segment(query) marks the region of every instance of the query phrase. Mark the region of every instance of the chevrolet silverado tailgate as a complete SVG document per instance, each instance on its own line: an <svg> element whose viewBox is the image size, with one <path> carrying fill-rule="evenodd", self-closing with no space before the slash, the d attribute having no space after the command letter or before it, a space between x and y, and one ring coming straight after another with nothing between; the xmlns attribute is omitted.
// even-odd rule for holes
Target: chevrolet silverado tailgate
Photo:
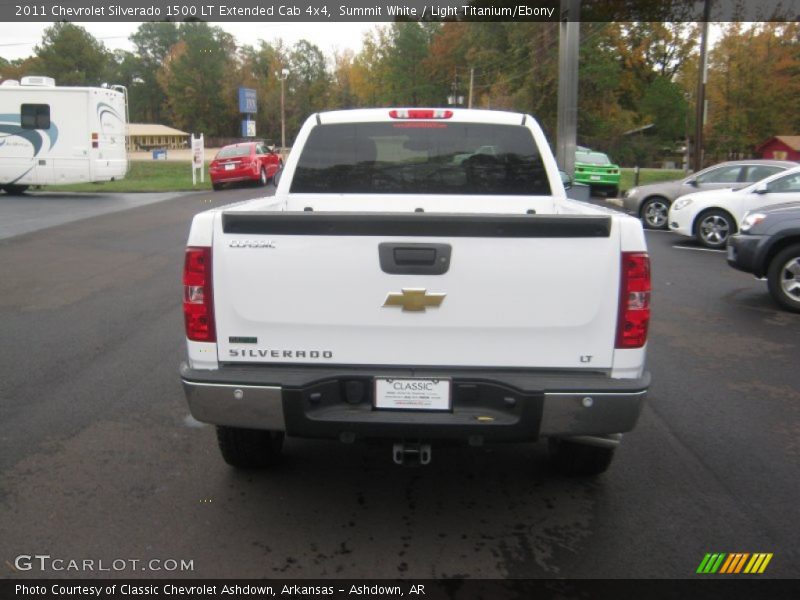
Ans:
<svg viewBox="0 0 800 600"><path fill-rule="evenodd" d="M611 366L614 347L620 271L619 239L609 216L502 214L266 212L223 212L215 227L213 251L214 303L219 361L225 363L270 363L567 368L605 369Z"/></svg>

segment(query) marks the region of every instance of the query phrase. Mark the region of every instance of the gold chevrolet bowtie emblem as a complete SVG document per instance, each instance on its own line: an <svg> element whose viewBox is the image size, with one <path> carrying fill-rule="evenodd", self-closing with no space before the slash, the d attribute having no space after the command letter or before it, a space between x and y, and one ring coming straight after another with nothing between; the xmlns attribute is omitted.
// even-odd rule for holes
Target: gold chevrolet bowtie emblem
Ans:
<svg viewBox="0 0 800 600"><path fill-rule="evenodd" d="M429 307L439 307L442 303L446 295L445 293L427 293L427 290L423 288L403 288L401 293L389 293L382 307L390 307L397 306L402 307L402 311L424 312Z"/></svg>

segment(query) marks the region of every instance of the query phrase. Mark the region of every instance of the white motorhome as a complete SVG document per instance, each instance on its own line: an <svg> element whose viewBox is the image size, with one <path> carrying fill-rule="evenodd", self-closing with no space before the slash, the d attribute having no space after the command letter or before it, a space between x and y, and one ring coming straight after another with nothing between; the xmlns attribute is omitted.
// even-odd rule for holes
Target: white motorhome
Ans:
<svg viewBox="0 0 800 600"><path fill-rule="evenodd" d="M57 87L54 79L47 77L24 77L20 81L8 80L0 84L0 188L11 195L24 192L29 186L107 181L124 178L128 167L126 145L127 111L127 95L124 87Z"/></svg>

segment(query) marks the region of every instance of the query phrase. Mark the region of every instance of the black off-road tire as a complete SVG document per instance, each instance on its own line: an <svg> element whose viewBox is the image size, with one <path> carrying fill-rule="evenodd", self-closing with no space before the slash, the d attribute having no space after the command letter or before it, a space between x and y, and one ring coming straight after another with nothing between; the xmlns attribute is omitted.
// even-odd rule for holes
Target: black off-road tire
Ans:
<svg viewBox="0 0 800 600"><path fill-rule="evenodd" d="M283 432L249 429L225 426L216 426L219 449L225 462L234 467L241 468L265 468L276 464L279 460L284 438Z"/></svg>
<svg viewBox="0 0 800 600"><path fill-rule="evenodd" d="M770 293L776 302L786 309L795 312L800 312L800 291L797 287L800 283L800 273L796 272L800 269L800 244L794 244L780 251L770 262L767 273L768 287Z"/></svg>
<svg viewBox="0 0 800 600"><path fill-rule="evenodd" d="M581 477L589 477L601 474L608 469L613 459L616 448L610 447L603 447L580 443L558 438L549 438L549 444L550 464L557 473L568 476Z"/></svg>

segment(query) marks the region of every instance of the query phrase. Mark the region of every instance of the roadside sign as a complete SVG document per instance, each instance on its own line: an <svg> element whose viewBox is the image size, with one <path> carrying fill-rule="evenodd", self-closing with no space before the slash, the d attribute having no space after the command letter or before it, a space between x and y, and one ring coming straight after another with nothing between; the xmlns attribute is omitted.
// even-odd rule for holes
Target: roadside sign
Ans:
<svg viewBox="0 0 800 600"><path fill-rule="evenodd" d="M192 161L192 175L193 185L196 185L197 181L197 170L200 174L200 183L204 182L204 134L200 134L200 137L195 137L193 133L191 139Z"/></svg>
<svg viewBox="0 0 800 600"><path fill-rule="evenodd" d="M243 119L241 123L241 133L242 137L256 137L256 121L251 119L247 119Z"/></svg>
<svg viewBox="0 0 800 600"><path fill-rule="evenodd" d="M257 94L255 89L241 87L238 88L239 94L239 109L240 113L253 114L257 113Z"/></svg>

